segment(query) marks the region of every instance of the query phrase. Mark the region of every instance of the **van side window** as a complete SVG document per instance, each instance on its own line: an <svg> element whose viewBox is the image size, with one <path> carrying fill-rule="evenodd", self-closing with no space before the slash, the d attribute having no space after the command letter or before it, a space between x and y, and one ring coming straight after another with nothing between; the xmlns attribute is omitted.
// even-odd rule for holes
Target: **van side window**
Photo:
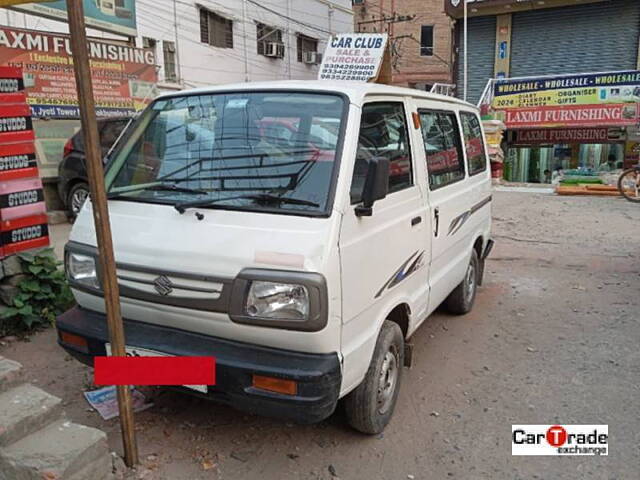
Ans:
<svg viewBox="0 0 640 480"><path fill-rule="evenodd" d="M470 176L486 170L486 158L482 132L479 120L475 114L468 112L460 112L461 121L464 137L467 160L468 171Z"/></svg>
<svg viewBox="0 0 640 480"><path fill-rule="evenodd" d="M451 112L419 110L422 134L426 153L426 159L430 188L433 190L458 181L465 177L465 169L458 126L455 113Z"/></svg>
<svg viewBox="0 0 640 480"><path fill-rule="evenodd" d="M358 148L356 156L355 165L350 194L352 204L360 203L362 197L363 189L368 169L368 161L375 157L385 157L390 161L389 193L400 191L413 185L413 173L405 111L402 102L377 102L363 105L362 112Z"/></svg>

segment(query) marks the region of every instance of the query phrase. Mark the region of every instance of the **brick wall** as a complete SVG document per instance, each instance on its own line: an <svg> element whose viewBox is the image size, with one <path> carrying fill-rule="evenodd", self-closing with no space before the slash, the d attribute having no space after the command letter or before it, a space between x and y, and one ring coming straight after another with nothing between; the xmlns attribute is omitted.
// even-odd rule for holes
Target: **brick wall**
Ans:
<svg viewBox="0 0 640 480"><path fill-rule="evenodd" d="M394 56L393 83L397 85L410 86L417 84L452 83L452 56L453 22L444 12L444 0L365 0L364 5L354 5L354 30L365 32L388 32L399 55ZM434 25L434 56L420 56L421 25ZM392 17L394 12L398 15L417 15L414 20L389 25L382 22L370 23L358 25L361 21L379 20L384 17ZM396 38L405 35L413 35L414 40L407 38Z"/></svg>

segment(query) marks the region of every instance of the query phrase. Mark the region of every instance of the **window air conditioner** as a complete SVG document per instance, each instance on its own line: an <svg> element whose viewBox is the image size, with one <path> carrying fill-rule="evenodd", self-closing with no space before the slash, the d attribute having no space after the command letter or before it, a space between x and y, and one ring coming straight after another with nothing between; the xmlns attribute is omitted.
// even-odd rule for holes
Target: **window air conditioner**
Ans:
<svg viewBox="0 0 640 480"><path fill-rule="evenodd" d="M284 55L284 45L280 43L274 42L268 42L265 46L265 56L271 57L282 58Z"/></svg>
<svg viewBox="0 0 640 480"><path fill-rule="evenodd" d="M319 63L318 58L321 55L316 52L310 51L306 51L308 52L304 52L304 56L303 59L304 63L309 64L314 64L314 65Z"/></svg>

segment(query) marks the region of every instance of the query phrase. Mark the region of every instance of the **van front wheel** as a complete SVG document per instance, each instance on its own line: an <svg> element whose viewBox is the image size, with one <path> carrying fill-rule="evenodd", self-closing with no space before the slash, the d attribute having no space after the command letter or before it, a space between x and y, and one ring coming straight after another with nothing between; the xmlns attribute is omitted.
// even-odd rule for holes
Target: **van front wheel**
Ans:
<svg viewBox="0 0 640 480"><path fill-rule="evenodd" d="M476 250L472 249L471 257L463 280L450 294L445 301L445 306L449 312L460 315L468 313L472 309L476 294L480 271L480 262Z"/></svg>
<svg viewBox="0 0 640 480"><path fill-rule="evenodd" d="M383 325L379 334L372 359L364 379L360 385L345 398L345 409L348 422L355 429L363 433L371 435L381 433L389 422L394 410L400 387L404 362L404 341L402 331L396 323L386 320Z"/></svg>

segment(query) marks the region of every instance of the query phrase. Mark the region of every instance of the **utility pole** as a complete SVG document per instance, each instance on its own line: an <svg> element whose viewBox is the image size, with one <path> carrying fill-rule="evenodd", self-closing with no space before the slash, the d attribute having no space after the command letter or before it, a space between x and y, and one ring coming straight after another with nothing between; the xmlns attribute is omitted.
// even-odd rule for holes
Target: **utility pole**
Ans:
<svg viewBox="0 0 640 480"><path fill-rule="evenodd" d="M103 165L101 159L100 146L94 102L84 17L83 0L67 0L67 9L81 122L85 146L86 161L100 266L102 283L110 341L113 354L117 356L125 356L125 340L119 300L119 294L104 179ZM138 453L134 427L134 420L130 387L123 385L116 385L124 451L125 464L130 467L138 463Z"/></svg>
<svg viewBox="0 0 640 480"><path fill-rule="evenodd" d="M468 83L468 53L467 49L468 45L468 9L467 0L463 0L464 7L463 8L464 13L463 14L464 19L463 34L463 48L464 52L463 65L463 72L464 76L463 85L463 100L466 101L467 99Z"/></svg>

